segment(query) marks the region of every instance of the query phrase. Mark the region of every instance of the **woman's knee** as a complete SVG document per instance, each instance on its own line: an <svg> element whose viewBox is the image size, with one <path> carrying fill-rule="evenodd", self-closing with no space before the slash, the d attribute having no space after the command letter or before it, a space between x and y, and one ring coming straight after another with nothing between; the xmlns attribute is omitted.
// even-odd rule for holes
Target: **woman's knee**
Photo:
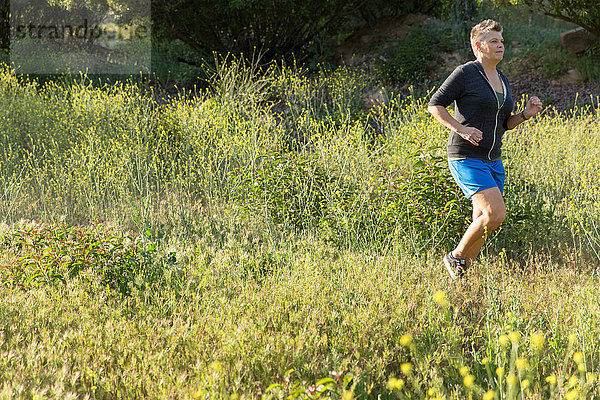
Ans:
<svg viewBox="0 0 600 400"><path fill-rule="evenodd" d="M499 227L504 221L506 217L506 209L501 209L499 210L491 210L483 213L482 216L484 225L490 231L495 229Z"/></svg>
<svg viewBox="0 0 600 400"><path fill-rule="evenodd" d="M473 196L474 210L474 217L477 209L481 211L481 217L484 224L490 231L500 226L506 218L506 208L501 193L498 188L491 188L477 193Z"/></svg>
<svg viewBox="0 0 600 400"><path fill-rule="evenodd" d="M495 224L497 229L505 220L506 218L506 211L505 209L501 209L494 212L493 217L493 221Z"/></svg>

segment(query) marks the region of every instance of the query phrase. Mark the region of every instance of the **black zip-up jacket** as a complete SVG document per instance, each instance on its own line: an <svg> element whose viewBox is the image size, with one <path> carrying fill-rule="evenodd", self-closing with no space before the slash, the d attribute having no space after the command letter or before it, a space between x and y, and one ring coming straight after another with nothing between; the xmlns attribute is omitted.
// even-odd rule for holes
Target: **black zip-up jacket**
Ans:
<svg viewBox="0 0 600 400"><path fill-rule="evenodd" d="M470 158L486 160L497 160L501 158L502 135L507 129L507 120L511 116L514 105L508 81L504 74L498 69L498 72L504 87L504 97L503 102L499 104L495 91L487 79L482 66L478 61L472 61L457 67L434 94L429 102L430 106L439 106L447 107L455 101L454 118L463 125L479 129L483 134L482 140L475 146L455 132L451 131L448 142L447 151L449 160Z"/></svg>

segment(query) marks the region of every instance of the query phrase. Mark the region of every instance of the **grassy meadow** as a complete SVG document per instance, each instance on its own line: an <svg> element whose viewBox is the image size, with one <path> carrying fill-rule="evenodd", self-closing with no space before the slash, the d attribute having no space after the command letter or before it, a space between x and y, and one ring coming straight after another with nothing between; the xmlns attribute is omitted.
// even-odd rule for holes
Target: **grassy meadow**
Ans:
<svg viewBox="0 0 600 400"><path fill-rule="evenodd" d="M600 107L586 107L562 114L550 109L505 135L504 151L508 218L500 231L491 233L481 256L462 285L451 282L440 260L467 226L471 208L450 178L445 161L446 130L426 112L427 97L405 96L381 88L383 101L366 108L364 95L379 85L370 73L345 68L309 75L290 67L259 68L232 60L217 64L209 95L180 97L167 104L158 104L147 87L135 82L98 87L85 80L42 84L16 77L5 67L0 72L0 217L0 398L111 399L119 398L270 399L591 399L600 397L600 308L597 294L600 288Z"/></svg>

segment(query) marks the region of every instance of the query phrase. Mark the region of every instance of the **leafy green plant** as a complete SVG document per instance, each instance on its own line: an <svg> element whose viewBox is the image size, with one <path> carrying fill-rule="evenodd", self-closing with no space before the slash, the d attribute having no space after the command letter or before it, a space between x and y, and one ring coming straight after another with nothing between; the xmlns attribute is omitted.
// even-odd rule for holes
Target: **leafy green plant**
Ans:
<svg viewBox="0 0 600 400"><path fill-rule="evenodd" d="M387 55L388 59L379 65L379 73L384 80L399 83L409 83L411 84L424 82L429 76L429 66L434 54L433 51L434 45L447 44L448 41L440 38L440 34L433 29L429 28L415 28L403 39L398 42L397 46L391 49Z"/></svg>
<svg viewBox="0 0 600 400"><path fill-rule="evenodd" d="M280 154L276 153L258 159L256 164L234 171L231 175L237 188L235 198L242 207L247 216L261 216L276 224L283 224L302 229L316 226L317 222L324 216L327 197L340 182L339 178L335 178L335 171L329 170L319 163L316 157L308 153L286 153Z"/></svg>
<svg viewBox="0 0 600 400"><path fill-rule="evenodd" d="M156 34L168 39L178 39L184 41L189 47L202 56L207 56L213 51L224 53L231 52L235 54L251 54L254 49L258 48L268 52L267 57L271 59L296 53L301 56L305 47L310 44L322 31L339 31L341 23L362 3L356 0L348 1L326 1L310 0L294 1L288 0L275 2L262 0L245 1L231 0L221 2L181 0L175 3L161 2L153 9L153 20Z"/></svg>
<svg viewBox="0 0 600 400"><path fill-rule="evenodd" d="M563 219L555 213L554 206L545 200L543 194L536 185L517 176L509 176L506 181L504 195L507 208L507 217L500 229L494 234L495 240L491 242L496 250L501 251L511 259L522 259L532 248L540 248L548 237L556 236L556 232L565 226Z"/></svg>
<svg viewBox="0 0 600 400"><path fill-rule="evenodd" d="M365 187L341 177L337 171L324 167L314 155L290 153L277 154L263 158L259 164L236 171L232 175L237 181L236 200L242 207L247 217L260 216L273 223L291 226L297 229L318 228L323 238L339 246L354 246L359 243L367 247L376 246L384 247L401 243L409 243L411 249L420 252L433 246L447 246L451 240L456 240L466 227L467 203L452 180L442 157L429 155L419 151L409 156L413 161L412 170L402 171L393 166L380 165Z"/></svg>
<svg viewBox="0 0 600 400"><path fill-rule="evenodd" d="M354 397L367 394L365 393L356 393L357 379L350 373L331 371L329 377L323 378L317 381L313 384L309 384L305 381L296 380L293 369L286 372L280 383L271 384L266 390L266 399L275 399L284 397L288 399L316 399L320 398L327 399L335 398L348 399L356 398Z"/></svg>
<svg viewBox="0 0 600 400"><path fill-rule="evenodd" d="M449 174L443 158L418 150L407 158L412 161L412 167L407 170L401 170L394 166L380 165L371 178L371 182L366 190L358 191L352 196L333 198L329 200L327 217L321 221L321 227L327 234L327 239L339 244L361 243L371 246L375 244L382 246L406 246L412 251L421 252L432 247L447 247L452 240L457 240L468 224L466 219L468 203L460 193Z"/></svg>
<svg viewBox="0 0 600 400"><path fill-rule="evenodd" d="M592 34L596 37L600 37L600 21L598 18L600 11L600 4L593 0L579 0L575 1L553 0L493 0L492 3L497 5L510 6L521 4L527 5L530 9L538 11L548 16L578 25Z"/></svg>
<svg viewBox="0 0 600 400"><path fill-rule="evenodd" d="M137 279L149 262L144 250L136 237L127 233L120 233L117 228L98 223L85 226L69 226L63 223L53 225L37 223L20 225L3 233L0 237L0 251L10 254L7 258L0 274L0 280L2 284L28 289L36 286L63 283L83 271L90 270L98 276L102 285L107 285L124 294L129 294L133 286L142 287Z"/></svg>
<svg viewBox="0 0 600 400"><path fill-rule="evenodd" d="M283 58L289 61L293 58L300 62L309 61L320 41L330 42L337 35L346 33L356 22L371 21L375 18L392 14L401 15L418 12L425 13L440 11L444 3L452 3L452 0L437 1L399 0L388 1L332 0L327 1L311 0L282 0L278 1L256 0L249 1L231 0L216 2L204 0L179 0L173 3L161 1L153 6L153 34L168 40L181 40L200 56L208 57L213 50L221 53L250 54L256 49L264 50L268 60Z"/></svg>

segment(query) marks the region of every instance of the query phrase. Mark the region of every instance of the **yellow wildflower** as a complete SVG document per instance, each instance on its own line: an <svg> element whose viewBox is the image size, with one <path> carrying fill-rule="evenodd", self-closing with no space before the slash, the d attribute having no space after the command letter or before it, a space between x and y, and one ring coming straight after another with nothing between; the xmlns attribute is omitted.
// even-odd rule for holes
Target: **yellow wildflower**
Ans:
<svg viewBox="0 0 600 400"><path fill-rule="evenodd" d="M449 302L448 300L445 292L441 290L437 290L433 295L433 299L439 306L443 307L447 307L449 306Z"/></svg>
<svg viewBox="0 0 600 400"><path fill-rule="evenodd" d="M534 350L539 351L543 349L545 342L545 338L543 333L539 331L536 332L531 334L530 339L531 346Z"/></svg>
<svg viewBox="0 0 600 400"><path fill-rule="evenodd" d="M519 342L520 338L521 337L519 332L517 331L511 331L508 336L510 340L513 344L517 344Z"/></svg>
<svg viewBox="0 0 600 400"><path fill-rule="evenodd" d="M492 390L488 390L483 396L483 400L494 400L495 398L495 392Z"/></svg>
<svg viewBox="0 0 600 400"><path fill-rule="evenodd" d="M578 399L579 395L579 393L577 389L570 390L572 391L567 392L565 396L566 400L574 400Z"/></svg>
<svg viewBox="0 0 600 400"><path fill-rule="evenodd" d="M578 351L573 356L573 360L578 364L583 364L584 360L584 356L582 352Z"/></svg>
<svg viewBox="0 0 600 400"><path fill-rule="evenodd" d="M509 339L507 335L501 335L499 338L499 342L502 348L503 346L503 348L507 347L508 343L509 343Z"/></svg>
<svg viewBox="0 0 600 400"><path fill-rule="evenodd" d="M578 377L574 375L573 375L569 378L568 382L568 386L570 387L574 387L578 382Z"/></svg>
<svg viewBox="0 0 600 400"><path fill-rule="evenodd" d="M475 378L474 376L469 374L464 377L463 382L466 388L472 388L474 384L475 380Z"/></svg>
<svg viewBox="0 0 600 400"><path fill-rule="evenodd" d="M499 367L496 369L496 373L498 377L500 377L504 376L505 370L503 367Z"/></svg>
<svg viewBox="0 0 600 400"><path fill-rule="evenodd" d="M515 364L518 370L521 371L525 371L529 368L529 364L527 359L523 358L518 358Z"/></svg>
<svg viewBox="0 0 600 400"><path fill-rule="evenodd" d="M402 335L400 339L400 344L405 347L409 346L412 342L413 336L409 333Z"/></svg>
<svg viewBox="0 0 600 400"><path fill-rule="evenodd" d="M412 364L410 363L403 363L401 366L401 370L405 375L409 375L411 372L412 368Z"/></svg>
<svg viewBox="0 0 600 400"><path fill-rule="evenodd" d="M393 390L395 389L400 390L403 388L404 384L404 380L396 378L390 378L386 385L389 390Z"/></svg>
<svg viewBox="0 0 600 400"><path fill-rule="evenodd" d="M572 333L568 335L568 341L569 345L573 345L577 343L577 335L573 333Z"/></svg>
<svg viewBox="0 0 600 400"><path fill-rule="evenodd" d="M515 375L511 373L512 374L508 374L506 379L509 386L515 386L517 382L517 379Z"/></svg>
<svg viewBox="0 0 600 400"><path fill-rule="evenodd" d="M547 377L546 377L545 381L549 383L552 386L556 385L557 381L557 380L556 376L552 374Z"/></svg>
<svg viewBox="0 0 600 400"><path fill-rule="evenodd" d="M593 373L588 373L587 372L586 377L587 382L591 384L592 383L596 380L596 375Z"/></svg>
<svg viewBox="0 0 600 400"><path fill-rule="evenodd" d="M530 385L530 381L527 379L525 379L521 381L521 387L523 390L529 387Z"/></svg>
<svg viewBox="0 0 600 400"><path fill-rule="evenodd" d="M460 375L464 377L465 376L469 373L470 370L469 367L465 366L463 366L459 368L459 371Z"/></svg>

